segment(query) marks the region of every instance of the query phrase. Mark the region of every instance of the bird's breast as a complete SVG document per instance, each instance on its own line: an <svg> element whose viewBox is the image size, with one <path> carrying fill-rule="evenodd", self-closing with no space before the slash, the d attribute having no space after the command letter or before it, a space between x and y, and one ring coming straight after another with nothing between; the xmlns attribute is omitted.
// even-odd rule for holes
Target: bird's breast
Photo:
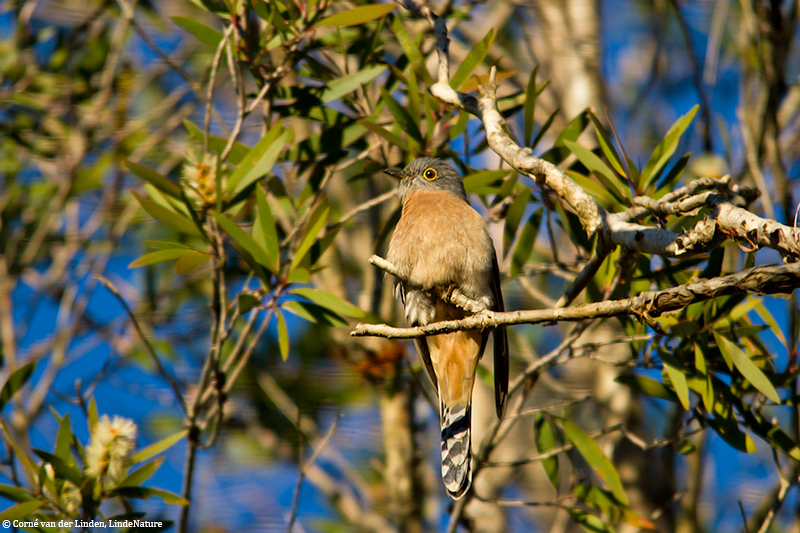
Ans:
<svg viewBox="0 0 800 533"><path fill-rule="evenodd" d="M468 204L450 193L442 191L417 191L408 193L404 199L402 214L391 240L387 259L394 264L410 284L426 289L454 284L466 292L471 297L483 295L491 274L493 251L493 245L482 217Z"/></svg>

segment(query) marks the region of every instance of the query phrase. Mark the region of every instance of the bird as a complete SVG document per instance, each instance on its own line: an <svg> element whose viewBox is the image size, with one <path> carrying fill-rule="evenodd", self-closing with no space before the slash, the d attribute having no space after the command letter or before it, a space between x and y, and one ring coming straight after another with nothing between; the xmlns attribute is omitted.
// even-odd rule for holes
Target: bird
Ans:
<svg viewBox="0 0 800 533"><path fill-rule="evenodd" d="M423 157L414 160L402 169L387 168L383 172L399 180L398 193L402 206L401 214L389 244L387 259L395 268L395 294L404 306L406 320L412 327L467 317L469 313L432 295L432 289L457 288L462 294L492 311L504 311L498 263L493 242L483 218L469 203L461 174L442 159ZM442 479L450 497L457 501L469 490L472 480L471 408L472 394L478 363L484 352L490 331L460 331L415 339L416 348L439 399L441 434ZM505 327L492 329L495 402L497 417L502 418L508 392L508 342Z"/></svg>

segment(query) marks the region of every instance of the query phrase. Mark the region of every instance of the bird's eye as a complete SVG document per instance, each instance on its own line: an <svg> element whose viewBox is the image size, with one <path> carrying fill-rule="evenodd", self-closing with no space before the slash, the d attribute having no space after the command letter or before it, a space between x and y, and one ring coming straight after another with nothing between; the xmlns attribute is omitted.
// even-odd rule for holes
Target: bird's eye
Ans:
<svg viewBox="0 0 800 533"><path fill-rule="evenodd" d="M434 168L429 168L424 171L423 175L426 180L431 181L437 178L437 172Z"/></svg>

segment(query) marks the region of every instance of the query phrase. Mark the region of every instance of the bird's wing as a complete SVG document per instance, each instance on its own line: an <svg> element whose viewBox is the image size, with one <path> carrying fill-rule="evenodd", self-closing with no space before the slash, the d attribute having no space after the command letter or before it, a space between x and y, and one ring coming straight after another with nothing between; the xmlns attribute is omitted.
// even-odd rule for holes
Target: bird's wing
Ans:
<svg viewBox="0 0 800 533"><path fill-rule="evenodd" d="M493 360L495 392L496 410L498 418L502 418L508 393L509 367L508 344L507 332L505 327L498 327L493 332L493 344L494 356ZM491 282L491 289L494 302L493 311L502 312L505 310L500 283L500 275L498 263L496 256L493 250L493 260Z"/></svg>
<svg viewBox="0 0 800 533"><path fill-rule="evenodd" d="M421 291L414 289L407 289L404 283L398 280L395 283L395 290L406 310L406 317L412 327L424 326L420 319L422 313L413 312L411 308L420 305L421 301L426 301L430 299ZM426 337L413 339L417 350L424 365L427 373L433 385L434 390L438 392L438 385Z"/></svg>

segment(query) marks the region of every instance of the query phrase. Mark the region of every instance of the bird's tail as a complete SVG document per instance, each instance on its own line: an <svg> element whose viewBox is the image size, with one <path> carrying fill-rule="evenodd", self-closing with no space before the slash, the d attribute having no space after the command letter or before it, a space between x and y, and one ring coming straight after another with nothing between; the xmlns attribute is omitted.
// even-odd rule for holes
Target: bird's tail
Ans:
<svg viewBox="0 0 800 533"><path fill-rule="evenodd" d="M441 438L442 464L442 478L445 486L451 498L457 500L461 498L471 486L472 476L471 453L471 409L469 405L465 407L458 403L452 408L448 408L440 400Z"/></svg>

